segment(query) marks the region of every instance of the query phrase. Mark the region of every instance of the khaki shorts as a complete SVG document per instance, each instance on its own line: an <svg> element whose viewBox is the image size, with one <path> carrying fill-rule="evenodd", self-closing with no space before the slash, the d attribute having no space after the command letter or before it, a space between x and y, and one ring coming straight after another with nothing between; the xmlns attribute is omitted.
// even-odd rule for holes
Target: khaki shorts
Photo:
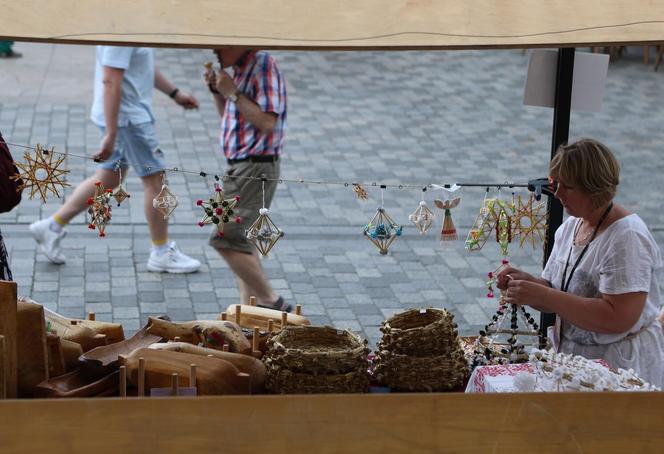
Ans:
<svg viewBox="0 0 664 454"><path fill-rule="evenodd" d="M229 198L239 195L240 199L234 210L234 216L240 216L242 222L236 223L232 218L224 227L224 237L218 236L216 227L209 238L209 244L216 249L229 249L249 253L256 251L255 246L246 237L245 231L252 225L259 215L259 211L263 203L262 182L260 178L263 174L269 181L265 181L265 206L269 208L275 193L280 173L280 161L265 163L257 163L246 161L229 165L226 171L225 180L222 185L224 192L224 198ZM253 177L257 179L234 178L232 177Z"/></svg>

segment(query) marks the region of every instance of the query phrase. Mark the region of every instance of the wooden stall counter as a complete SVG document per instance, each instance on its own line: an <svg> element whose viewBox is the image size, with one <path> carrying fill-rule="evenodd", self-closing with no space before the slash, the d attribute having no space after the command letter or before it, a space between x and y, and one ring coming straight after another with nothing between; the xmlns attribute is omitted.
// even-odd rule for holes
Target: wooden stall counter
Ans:
<svg viewBox="0 0 664 454"><path fill-rule="evenodd" d="M405 452L660 452L664 439L664 393L606 393L510 394L473 395L455 394L316 395L153 398L40 400L8 400L0 402L0 449L4 452L47 452L51 454L78 452L156 452L162 453L201 452L311 452Z"/></svg>

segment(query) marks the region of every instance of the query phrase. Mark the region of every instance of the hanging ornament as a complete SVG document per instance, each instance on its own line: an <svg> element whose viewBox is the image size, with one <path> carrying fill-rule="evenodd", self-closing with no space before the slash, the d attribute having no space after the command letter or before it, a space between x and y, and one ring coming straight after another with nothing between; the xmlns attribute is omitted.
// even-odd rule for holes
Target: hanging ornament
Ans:
<svg viewBox="0 0 664 454"><path fill-rule="evenodd" d="M437 199L434 202L439 209L444 210L444 216L440 236L440 241L456 241L458 237L457 231L451 216L451 210L459 205L461 198L457 197L452 199L441 200Z"/></svg>
<svg viewBox="0 0 664 454"><path fill-rule="evenodd" d="M164 219L168 219L172 213L178 205L178 200L176 196L172 193L168 187L166 178L166 174L164 171L162 174L162 187L160 191L153 200L153 207L159 212L163 215Z"/></svg>
<svg viewBox="0 0 664 454"><path fill-rule="evenodd" d="M123 187L122 169L118 160L117 167L119 174L119 185L113 190L112 195L116 201L118 208L122 202L131 196Z"/></svg>
<svg viewBox="0 0 664 454"><path fill-rule="evenodd" d="M512 225L511 218L507 211L507 203L503 200L497 198L492 207L492 213L495 219L496 241L499 243L502 255L507 257L509 244L511 243L512 237Z"/></svg>
<svg viewBox="0 0 664 454"><path fill-rule="evenodd" d="M95 194L87 200L88 212L91 216L91 220L87 227L92 230L97 229L99 233L99 237L105 237L105 228L111 218L111 209L110 202L112 195L112 189L105 189L101 182L97 181L95 184Z"/></svg>
<svg viewBox="0 0 664 454"><path fill-rule="evenodd" d="M364 228L364 235L377 246L381 255L387 255L390 246L394 241L402 232L402 227L395 223L391 217L386 212L383 207L383 191L386 187L381 184L381 206L377 210L373 217Z"/></svg>
<svg viewBox="0 0 664 454"><path fill-rule="evenodd" d="M465 244L466 249L470 251L477 251L481 250L493 231L495 223L495 219L493 215L493 206L496 199L491 199L487 198L489 188L487 188L482 206L479 214L473 224L468 234Z"/></svg>
<svg viewBox="0 0 664 454"><path fill-rule="evenodd" d="M26 164L13 162L20 171L19 173L8 177L15 181L22 180L22 184L16 189L21 192L26 186L30 188L29 199L33 199L37 192L42 200L45 204L47 198L48 191L60 199L61 195L58 189L70 185L66 182L64 177L70 170L59 169L66 156L62 155L54 161L53 150L44 150L40 144L36 144L33 157L28 151L24 153Z"/></svg>
<svg viewBox="0 0 664 454"><path fill-rule="evenodd" d="M421 234L425 234L427 230L431 227L434 217L433 212L429 208L424 200L424 193L426 190L425 186L422 191L422 198L417 209L413 213L409 215L409 219L418 229Z"/></svg>
<svg viewBox="0 0 664 454"><path fill-rule="evenodd" d="M284 236L284 232L276 226L269 216L269 211L265 206L265 180L263 177L262 182L263 206L259 211L259 216L250 227L246 231L246 236L256 247L263 256L267 256L270 251L279 239Z"/></svg>
<svg viewBox="0 0 664 454"><path fill-rule="evenodd" d="M534 249L538 241L545 241L547 222L546 206L544 201L533 207L535 200L535 196L530 194L527 202L524 204L520 194L517 199L517 206L514 213L513 220L513 230L514 236L519 236L519 246L523 247L526 242L530 241Z"/></svg>
<svg viewBox="0 0 664 454"><path fill-rule="evenodd" d="M229 222L234 215L234 209L240 199L239 195L233 198L224 199L223 189L215 182L215 192L207 201L197 200L196 205L202 207L205 213L203 219L197 223L201 227L207 224L214 224L217 230L217 235L223 238L224 232L224 225ZM235 216L234 221L239 224L241 220L240 216Z"/></svg>
<svg viewBox="0 0 664 454"><path fill-rule="evenodd" d="M361 184L357 183L353 183L354 188L353 189L358 199L363 200L367 200L368 196L368 195L367 191L363 188Z"/></svg>

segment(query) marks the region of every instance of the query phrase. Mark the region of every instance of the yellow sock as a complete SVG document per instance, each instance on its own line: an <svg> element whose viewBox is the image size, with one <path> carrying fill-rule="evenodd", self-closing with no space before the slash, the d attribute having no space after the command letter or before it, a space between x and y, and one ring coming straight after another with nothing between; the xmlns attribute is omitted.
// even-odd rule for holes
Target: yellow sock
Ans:
<svg viewBox="0 0 664 454"><path fill-rule="evenodd" d="M168 238L161 240L152 240L152 243L154 247L158 247L162 246L168 242Z"/></svg>
<svg viewBox="0 0 664 454"><path fill-rule="evenodd" d="M67 222L66 222L59 217L59 216L54 214L52 217L53 221L59 225L61 227L65 227L67 224Z"/></svg>

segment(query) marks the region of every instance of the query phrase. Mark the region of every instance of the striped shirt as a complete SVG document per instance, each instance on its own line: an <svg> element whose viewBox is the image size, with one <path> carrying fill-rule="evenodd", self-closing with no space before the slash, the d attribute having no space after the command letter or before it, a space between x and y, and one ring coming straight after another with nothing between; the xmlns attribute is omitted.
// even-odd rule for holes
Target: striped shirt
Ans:
<svg viewBox="0 0 664 454"><path fill-rule="evenodd" d="M283 145L287 114L287 98L286 83L277 66L276 62L268 53L261 51L250 51L242 57L234 67L233 81L240 91L259 106L262 111L274 113L278 115L276 124L271 134L264 134L253 126L240 112L234 102L227 99L225 105L224 114L221 119L220 147L227 159L244 159L250 156L267 155L279 156Z"/></svg>

